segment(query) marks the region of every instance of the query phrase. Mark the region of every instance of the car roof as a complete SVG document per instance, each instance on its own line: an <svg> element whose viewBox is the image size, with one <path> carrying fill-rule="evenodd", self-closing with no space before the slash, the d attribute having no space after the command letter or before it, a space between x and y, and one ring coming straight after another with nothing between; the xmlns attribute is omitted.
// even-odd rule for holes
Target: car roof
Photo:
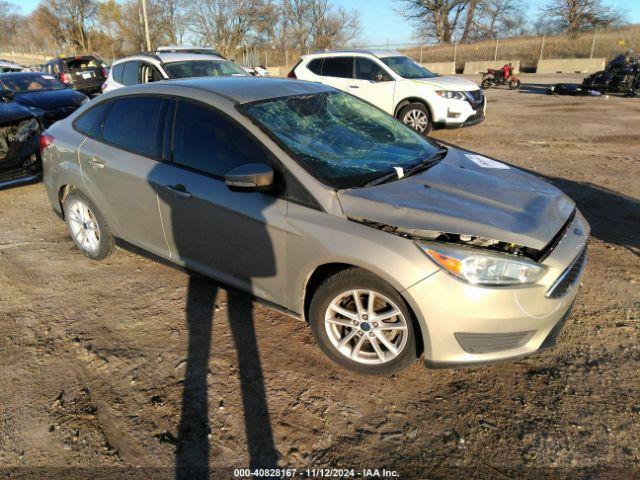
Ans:
<svg viewBox="0 0 640 480"><path fill-rule="evenodd" d="M215 60L226 61L223 57L217 55L209 54L179 53L166 52L148 53L145 52L136 54L121 58L112 63L112 66L126 61L135 60L142 60L152 58L163 63L169 63L179 61Z"/></svg>
<svg viewBox="0 0 640 480"><path fill-rule="evenodd" d="M26 68L21 65L8 61L4 60L0 60L0 66L6 67L19 68Z"/></svg>
<svg viewBox="0 0 640 480"><path fill-rule="evenodd" d="M281 97L296 95L305 95L327 92L337 92L334 88L319 83L276 78L243 76L238 77L198 77L194 78L170 80L155 83L152 85L169 89L173 86L189 87L223 96L237 104L241 104ZM136 89L136 93L140 93L140 89Z"/></svg>
<svg viewBox="0 0 640 480"><path fill-rule="evenodd" d="M341 49L339 50L327 50L315 52L305 56L308 57L315 56L319 57L326 56L331 56L337 54L343 55L348 54L366 54L382 58L396 56L405 56L399 52L394 50L376 49Z"/></svg>

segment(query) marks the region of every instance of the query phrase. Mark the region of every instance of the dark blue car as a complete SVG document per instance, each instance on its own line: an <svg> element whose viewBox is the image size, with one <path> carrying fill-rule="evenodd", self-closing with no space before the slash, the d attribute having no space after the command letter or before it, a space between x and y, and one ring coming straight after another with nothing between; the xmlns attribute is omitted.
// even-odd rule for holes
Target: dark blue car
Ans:
<svg viewBox="0 0 640 480"><path fill-rule="evenodd" d="M68 116L89 99L85 94L69 88L54 77L45 73L35 72L12 73L0 74L0 88L13 91L13 101L27 108L38 117L45 128L57 121Z"/></svg>

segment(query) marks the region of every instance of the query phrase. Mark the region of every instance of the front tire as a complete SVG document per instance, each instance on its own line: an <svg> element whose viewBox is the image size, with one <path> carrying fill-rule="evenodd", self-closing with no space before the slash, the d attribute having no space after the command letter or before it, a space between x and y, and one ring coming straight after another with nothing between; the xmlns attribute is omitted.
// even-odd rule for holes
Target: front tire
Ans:
<svg viewBox="0 0 640 480"><path fill-rule="evenodd" d="M491 88L491 82L489 78L486 78L482 80L480 84L480 88L484 90L487 90Z"/></svg>
<svg viewBox="0 0 640 480"><path fill-rule="evenodd" d="M105 219L96 207L85 195L74 189L66 198L64 202L64 210L67 227L74 242L79 250L90 259L97 260L101 260L112 254L115 250L115 239Z"/></svg>
<svg viewBox="0 0 640 480"><path fill-rule="evenodd" d="M410 103L401 109L398 115L398 117L403 123L422 135L426 136L431 132L433 128L428 108L423 103Z"/></svg>
<svg viewBox="0 0 640 480"><path fill-rule="evenodd" d="M517 79L515 80L511 80L508 85L509 89L517 89L520 87L521 83L521 81Z"/></svg>
<svg viewBox="0 0 640 480"><path fill-rule="evenodd" d="M309 319L314 338L325 354L338 365L360 373L374 375L389 375L397 373L414 363L417 358L416 338L411 314L404 300L396 290L381 279L370 273L355 267L340 272L326 279L318 288L311 301Z"/></svg>

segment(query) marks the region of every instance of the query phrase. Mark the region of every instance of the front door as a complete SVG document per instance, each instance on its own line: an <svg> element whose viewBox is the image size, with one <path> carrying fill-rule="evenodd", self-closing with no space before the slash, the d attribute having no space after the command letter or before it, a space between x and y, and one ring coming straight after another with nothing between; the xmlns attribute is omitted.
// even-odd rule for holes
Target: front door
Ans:
<svg viewBox="0 0 640 480"><path fill-rule="evenodd" d="M172 162L158 165L153 174L156 181L163 224L172 257L176 262L277 303L284 303L284 293L286 222L286 201L275 194L268 193L231 191L224 183L224 175L237 166L248 163L270 163L266 153L245 130L221 113L204 104L180 99L175 114L173 137Z"/></svg>
<svg viewBox="0 0 640 480"><path fill-rule="evenodd" d="M365 100L390 114L394 114L394 96L396 83L390 75L382 67L372 60L364 57L356 57L355 62L355 78L348 82L349 93Z"/></svg>

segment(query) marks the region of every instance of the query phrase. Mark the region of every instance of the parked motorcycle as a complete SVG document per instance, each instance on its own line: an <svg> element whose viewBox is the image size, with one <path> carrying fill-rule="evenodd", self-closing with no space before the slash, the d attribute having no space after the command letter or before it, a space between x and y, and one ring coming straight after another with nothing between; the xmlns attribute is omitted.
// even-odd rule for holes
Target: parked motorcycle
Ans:
<svg viewBox="0 0 640 480"><path fill-rule="evenodd" d="M590 75L583 80L583 87L600 91L604 93L620 93L632 96L640 96L640 61L636 58L630 57L626 55L619 55L607 65L606 69Z"/></svg>
<svg viewBox="0 0 640 480"><path fill-rule="evenodd" d="M503 86L508 86L509 89L519 89L521 82L513 73L513 71L510 67L507 77L505 78L503 69L489 69L482 74L482 79L480 85L481 88L486 90L492 87Z"/></svg>

